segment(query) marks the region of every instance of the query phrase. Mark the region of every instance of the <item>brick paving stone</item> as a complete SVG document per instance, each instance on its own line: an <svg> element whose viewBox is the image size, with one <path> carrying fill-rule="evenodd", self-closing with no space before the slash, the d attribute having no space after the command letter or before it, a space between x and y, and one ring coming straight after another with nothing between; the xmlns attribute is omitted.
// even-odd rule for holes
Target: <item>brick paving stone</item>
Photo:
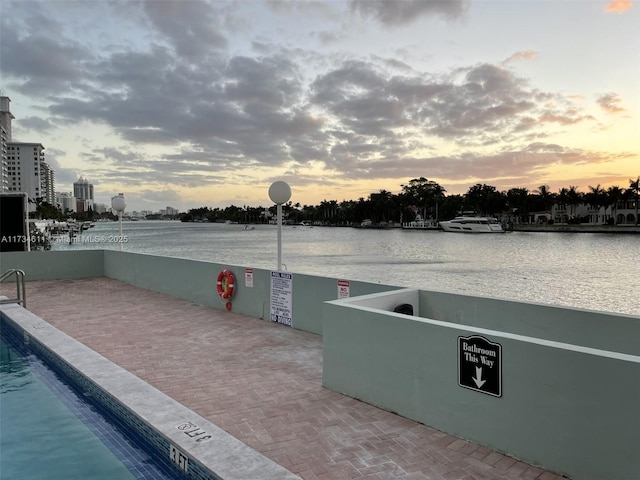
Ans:
<svg viewBox="0 0 640 480"><path fill-rule="evenodd" d="M343 395L322 387L322 340L319 336L262 320L195 304L185 300L131 286L115 280L102 278L26 282L29 309L37 315L139 377L306 480L340 480L345 479L400 480L558 480L562 477ZM4 284L0 291L12 295L12 286Z"/></svg>
<svg viewBox="0 0 640 480"><path fill-rule="evenodd" d="M548 472L544 472L535 480L557 480L558 476L552 473Z"/></svg>
<svg viewBox="0 0 640 480"><path fill-rule="evenodd" d="M509 457L502 457L494 466L498 471L507 470L512 466L516 464L517 460L514 459Z"/></svg>
<svg viewBox="0 0 640 480"><path fill-rule="evenodd" d="M529 466L522 474L522 478L528 480L537 479L544 473L545 473L543 469L533 466Z"/></svg>
<svg viewBox="0 0 640 480"><path fill-rule="evenodd" d="M520 461L516 461L516 463L515 463L508 468L508 472L511 474L514 474L526 472L525 471L530 466Z"/></svg>

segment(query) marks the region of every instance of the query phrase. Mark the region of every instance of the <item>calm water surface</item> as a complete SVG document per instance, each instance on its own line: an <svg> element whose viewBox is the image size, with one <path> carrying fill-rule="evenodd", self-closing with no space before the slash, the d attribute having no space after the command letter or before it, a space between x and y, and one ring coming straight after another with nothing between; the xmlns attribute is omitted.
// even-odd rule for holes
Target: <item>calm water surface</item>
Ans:
<svg viewBox="0 0 640 480"><path fill-rule="evenodd" d="M640 315L640 296L637 289L640 276L640 234L540 233L514 232L504 234L470 235L434 231L376 230L345 228L284 226L282 260L288 270L294 272L472 295L476 295ZM123 222L123 234L127 236L123 251L202 260L245 267L275 269L277 261L277 230L275 226L259 225L247 231L243 225L201 224L160 221ZM85 232L76 244L68 245L68 238L60 237L53 245L53 250L102 249L118 249L119 245L108 236L118 235L118 222L104 222Z"/></svg>

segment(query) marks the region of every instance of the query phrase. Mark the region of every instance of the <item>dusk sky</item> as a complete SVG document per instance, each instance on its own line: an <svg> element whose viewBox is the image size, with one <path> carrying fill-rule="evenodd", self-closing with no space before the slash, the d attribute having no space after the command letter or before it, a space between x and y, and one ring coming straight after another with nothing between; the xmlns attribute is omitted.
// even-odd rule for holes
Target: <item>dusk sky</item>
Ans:
<svg viewBox="0 0 640 480"><path fill-rule="evenodd" d="M72 183L82 175L95 185L96 202L110 204L110 197L121 192L127 197L128 210L271 205L267 189L274 180L286 180L292 187L292 203L317 204L324 200L356 200L383 189L397 194L410 179L424 177L437 182L450 194L464 193L477 182L503 189L548 185L556 193L560 187L576 186L585 193L590 185L627 187L640 173L640 8L630 0L490 1L483 0L311 1L46 1L40 2L0 0L0 90L11 99L14 141L43 143L47 160L56 170L56 191L72 191Z"/></svg>

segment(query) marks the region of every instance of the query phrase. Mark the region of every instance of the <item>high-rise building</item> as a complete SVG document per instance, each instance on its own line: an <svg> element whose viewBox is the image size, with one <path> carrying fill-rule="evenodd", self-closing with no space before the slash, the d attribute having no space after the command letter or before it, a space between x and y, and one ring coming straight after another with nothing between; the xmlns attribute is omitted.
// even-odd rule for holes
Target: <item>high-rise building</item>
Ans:
<svg viewBox="0 0 640 480"><path fill-rule="evenodd" d="M93 207L94 211L95 212L99 214L103 214L109 211L110 211L110 207L104 204L101 204L95 203Z"/></svg>
<svg viewBox="0 0 640 480"><path fill-rule="evenodd" d="M0 96L0 154L2 155L0 167L0 191L5 192L26 192L29 199L29 210L34 211L38 202L46 202L55 205L55 194L54 171L45 161L44 148L41 143L14 142L12 136L12 121L15 117L10 111L10 98L5 96Z"/></svg>
<svg viewBox="0 0 640 480"><path fill-rule="evenodd" d="M74 196L79 199L88 200L94 201L94 187L86 178L80 177L73 185L74 192Z"/></svg>
<svg viewBox="0 0 640 480"><path fill-rule="evenodd" d="M0 193L8 192L9 181L8 170L7 147L7 140L6 131L4 127L0 125Z"/></svg>
<svg viewBox="0 0 640 480"><path fill-rule="evenodd" d="M11 123L14 118L10 111L10 98L2 96L4 97L0 97L0 192L8 192L9 182L9 176L7 152L7 143L12 141Z"/></svg>
<svg viewBox="0 0 640 480"><path fill-rule="evenodd" d="M44 201L52 205L55 205L55 193L54 189L55 179L55 175L54 170L45 162L41 162L41 192L43 200Z"/></svg>
<svg viewBox="0 0 640 480"><path fill-rule="evenodd" d="M43 145L39 143L7 142L8 186L8 192L26 192L29 198L30 211L34 211L37 201L54 201L54 184L53 171L45 161Z"/></svg>
<svg viewBox="0 0 640 480"><path fill-rule="evenodd" d="M55 197L56 197L56 205L60 208L63 213L72 212L76 212L76 199L71 192L67 193L57 193Z"/></svg>
<svg viewBox="0 0 640 480"><path fill-rule="evenodd" d="M10 111L10 98L5 96L0 96L0 125L5 129L7 137L7 141L12 141L12 132L11 121L15 118Z"/></svg>

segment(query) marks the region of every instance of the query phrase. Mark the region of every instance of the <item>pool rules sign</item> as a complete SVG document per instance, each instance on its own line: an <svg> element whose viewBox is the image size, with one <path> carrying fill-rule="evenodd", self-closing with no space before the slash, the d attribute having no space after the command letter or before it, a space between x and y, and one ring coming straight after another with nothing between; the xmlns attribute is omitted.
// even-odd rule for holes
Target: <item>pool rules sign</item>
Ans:
<svg viewBox="0 0 640 480"><path fill-rule="evenodd" d="M501 345L480 336L471 336L467 337L458 337L458 381L460 386L466 388L497 397L502 397L502 372Z"/></svg>

